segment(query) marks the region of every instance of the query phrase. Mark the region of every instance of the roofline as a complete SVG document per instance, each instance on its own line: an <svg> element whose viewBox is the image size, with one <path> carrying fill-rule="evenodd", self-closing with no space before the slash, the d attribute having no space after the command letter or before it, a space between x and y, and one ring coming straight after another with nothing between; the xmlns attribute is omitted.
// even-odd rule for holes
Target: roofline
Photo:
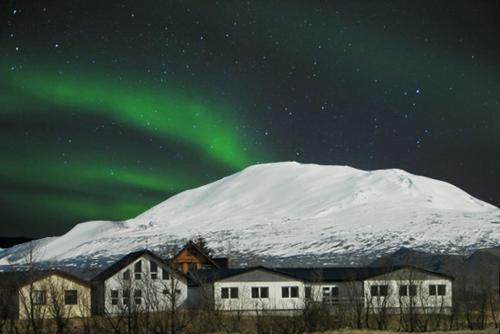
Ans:
<svg viewBox="0 0 500 334"><path fill-rule="evenodd" d="M18 286L21 288L38 281L46 278L53 275L56 275L61 277L72 281L84 286L89 287L91 286L90 282L75 275L59 269L50 269L48 270L41 270L35 271L32 273L39 274L41 275L36 277L33 277L32 281L31 279L26 283Z"/></svg>
<svg viewBox="0 0 500 334"><path fill-rule="evenodd" d="M199 247L192 241L190 240L181 248L173 258L173 262L180 254L180 253L190 246L194 247L198 252L202 254L202 256L206 258L209 262L215 266L216 268L221 269L219 265Z"/></svg>
<svg viewBox="0 0 500 334"><path fill-rule="evenodd" d="M242 274L255 270L259 269L264 270L283 276L291 278L303 282L311 283L332 282L351 282L358 281L362 282L371 278L383 275L399 270L407 268L446 278L452 280L456 279L452 276L448 275L437 272L432 271L422 268L410 265L397 265L399 266L386 267L386 271L384 267L371 267L374 268L378 268L382 269L380 273L365 276L361 277L354 277L346 279L323 279L316 281L305 278L295 275L280 271L279 268L271 268L263 266L259 266L244 268L240 272L234 273L212 280L214 282L220 281L229 278ZM322 269L321 266L317 268L303 268L309 270ZM364 268L362 267L351 267L354 268ZM340 267L343 268L352 268L350 267Z"/></svg>
<svg viewBox="0 0 500 334"><path fill-rule="evenodd" d="M147 249L144 249L139 251L128 253L105 269L100 272L90 280L93 282L98 281L104 281L106 280L142 256L146 255L150 256L168 268L172 269L173 274L187 281L187 277L183 274L172 268L168 262L155 253ZM116 269L111 267L116 266Z"/></svg>
<svg viewBox="0 0 500 334"><path fill-rule="evenodd" d="M451 280L455 280L455 277L450 275L429 270L419 267L411 265L396 265L391 267L387 267L387 270L382 272L378 274L368 276L364 279L367 279L378 276L386 274L393 272L397 270L405 269L411 269L443 277ZM384 269L385 267L381 266L383 267L377 267Z"/></svg>
<svg viewBox="0 0 500 334"><path fill-rule="evenodd" d="M299 277L277 270L276 269L263 266L258 266L245 268L241 268L242 270L236 273L233 273L213 280L213 282L215 282L229 278L236 276L256 270L263 270L282 276L289 278L293 278L293 279L298 281L305 282L305 280Z"/></svg>

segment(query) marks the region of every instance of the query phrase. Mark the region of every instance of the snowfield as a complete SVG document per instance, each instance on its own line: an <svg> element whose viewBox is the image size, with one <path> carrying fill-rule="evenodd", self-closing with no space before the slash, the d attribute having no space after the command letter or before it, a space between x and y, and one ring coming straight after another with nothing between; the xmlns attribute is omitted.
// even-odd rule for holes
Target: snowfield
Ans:
<svg viewBox="0 0 500 334"><path fill-rule="evenodd" d="M403 246L441 253L465 253L476 249L500 245L500 209L475 198L449 183L415 175L396 169L365 171L345 166L325 166L292 162L252 165L242 171L207 185L180 193L172 197L135 218L122 222L96 221L79 224L63 236L42 239L34 243L38 261L94 265L110 259L145 247L165 253L174 245L199 234L203 235L220 255L230 254L237 258L300 259L303 263L328 264L350 263L391 252ZM26 261L27 244L0 251L0 265L20 264Z"/></svg>

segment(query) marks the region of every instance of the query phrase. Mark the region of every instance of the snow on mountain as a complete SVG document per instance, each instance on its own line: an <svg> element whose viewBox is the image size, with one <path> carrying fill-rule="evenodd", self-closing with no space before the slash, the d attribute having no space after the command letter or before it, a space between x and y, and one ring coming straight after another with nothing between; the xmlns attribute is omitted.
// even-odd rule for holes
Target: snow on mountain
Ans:
<svg viewBox="0 0 500 334"><path fill-rule="evenodd" d="M76 259L103 259L127 253L145 247L159 250L197 235L203 235L220 255L230 254L243 257L298 258L331 264L383 254L403 246L437 252L459 253L483 247L497 246L500 242L500 209L477 199L448 183L412 174L396 169L364 171L345 166L325 166L292 162L253 165L242 171L207 185L183 192L163 202L135 218L122 222L96 221L79 224L63 236L42 239L35 243L38 261L70 262ZM0 266L25 262L26 243L0 252Z"/></svg>

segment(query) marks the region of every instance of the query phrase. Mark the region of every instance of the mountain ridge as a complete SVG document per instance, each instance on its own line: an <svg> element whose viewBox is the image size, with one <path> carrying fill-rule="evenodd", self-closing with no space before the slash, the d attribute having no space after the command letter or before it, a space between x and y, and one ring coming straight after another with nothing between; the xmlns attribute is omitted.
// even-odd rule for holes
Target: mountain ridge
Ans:
<svg viewBox="0 0 500 334"><path fill-rule="evenodd" d="M146 247L166 252L177 244L199 234L206 237L210 245L219 254L264 258L274 262L289 258L300 258L307 264L325 264L358 262L365 258L379 254L387 254L403 246L443 253L465 253L480 248L497 246L500 237L500 214L500 210L492 205L477 199L449 183L409 173L399 169L365 171L346 166L334 166L280 162L253 166L209 184L177 194L134 218L121 222L95 221L79 224L62 236L41 239L35 242L40 254L40 261L61 261L91 258L97 261ZM23 260L18 253L27 245L20 245L0 252L0 265L16 264Z"/></svg>

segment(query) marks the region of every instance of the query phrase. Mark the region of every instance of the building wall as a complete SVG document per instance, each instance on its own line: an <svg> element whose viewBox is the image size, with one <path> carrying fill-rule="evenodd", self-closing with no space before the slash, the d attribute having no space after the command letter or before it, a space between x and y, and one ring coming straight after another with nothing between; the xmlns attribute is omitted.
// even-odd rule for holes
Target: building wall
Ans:
<svg viewBox="0 0 500 334"><path fill-rule="evenodd" d="M244 310L296 310L304 308L304 283L301 281L267 272L268 271L257 270L214 282L214 300L216 309L233 311ZM269 298L253 298L251 293L252 287L268 287L269 291ZM298 287L298 298L282 298L282 287L290 287L293 286ZM233 287L238 288L238 298L234 299L230 298L226 299L221 298L221 294L222 288L231 288Z"/></svg>
<svg viewBox="0 0 500 334"><path fill-rule="evenodd" d="M311 287L311 296L308 301L331 303L333 304L342 303L351 303L354 299L358 299L363 298L363 282L359 281L351 281L347 282L328 282L306 283L306 287ZM334 299L331 295L329 296L325 296L325 289L330 292L334 287L338 289L338 297Z"/></svg>
<svg viewBox="0 0 500 334"><path fill-rule="evenodd" d="M180 266L183 273L187 273L191 270L190 266L194 266L196 270L202 269L206 265L212 267L204 257L195 249L191 247L188 247L181 251L176 257L173 261Z"/></svg>
<svg viewBox="0 0 500 334"><path fill-rule="evenodd" d="M69 318L80 317L88 317L91 313L90 287L56 274L54 274L19 288L19 319L27 319L31 317L48 319L54 317L57 308L61 309L59 314ZM36 290L45 291L46 299L45 305L31 305L30 293ZM77 290L77 305L65 305L64 290Z"/></svg>
<svg viewBox="0 0 500 334"><path fill-rule="evenodd" d="M170 268L161 264L148 255L144 255L127 266L108 279L104 283L104 308L106 313L123 313L132 310L158 311L169 310L175 302L175 308L181 308L185 306L187 299L187 284L186 280L173 275L174 271ZM138 261L142 261L142 270L141 279L136 279L134 273L134 266ZM158 279L152 279L151 272L150 261L155 261L158 265ZM124 302L124 290L130 290L130 303L128 307ZM136 290L141 290L140 304L136 304L134 294ZM118 291L117 305L114 305L112 301L112 290ZM162 276L162 270L164 267L169 273L169 280L164 280ZM123 279L123 274L126 270L130 270L130 280Z"/></svg>
<svg viewBox="0 0 500 334"><path fill-rule="evenodd" d="M452 304L452 283L451 279L425 272L407 269L402 269L387 274L371 278L364 281L365 306L372 309L389 308L405 308L413 307L420 308L425 307L437 311L451 308ZM387 297L373 297L371 294L371 285L388 285L388 293ZM400 285L416 285L416 295L412 297L410 296L400 296ZM429 294L429 285L445 285L445 296L434 296Z"/></svg>

